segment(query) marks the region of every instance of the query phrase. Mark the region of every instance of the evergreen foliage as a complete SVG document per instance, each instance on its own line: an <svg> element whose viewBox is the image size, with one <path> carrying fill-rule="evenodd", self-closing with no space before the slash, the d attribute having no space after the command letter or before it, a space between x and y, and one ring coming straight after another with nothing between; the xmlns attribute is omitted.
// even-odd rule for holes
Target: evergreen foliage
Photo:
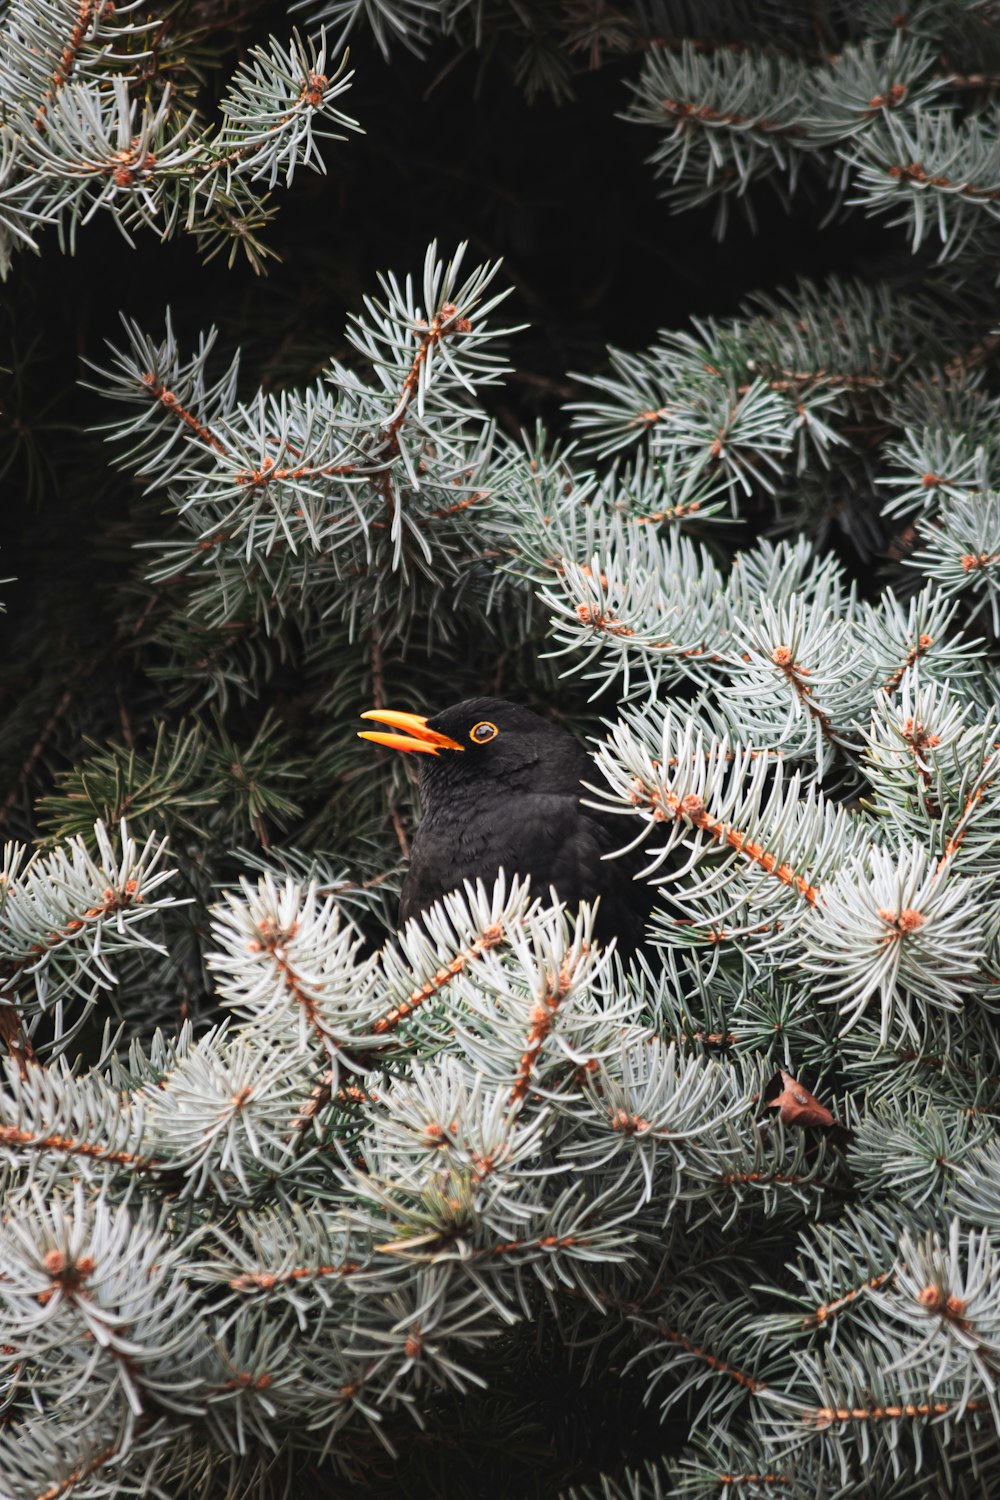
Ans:
<svg viewBox="0 0 1000 1500"><path fill-rule="evenodd" d="M219 126L201 122L190 95L192 80L177 88L172 75L182 63L173 46L161 47L169 19L106 0L14 0L5 10L0 38L0 103L4 148L0 218L0 272L6 275L15 248L36 248L39 231L55 224L61 245L73 249L79 227L107 208L126 237L135 226L154 229L166 238L179 227L194 233L209 258L228 244L231 262L241 246L257 265L264 251L254 233L271 216L266 189L292 181L296 165L322 166L316 141L334 134L330 125L357 130L357 123L332 106L351 82L342 65L328 78L325 42L316 47L295 34L287 47L274 40L252 49L233 76L219 106Z"/></svg>
<svg viewBox="0 0 1000 1500"><path fill-rule="evenodd" d="M243 358L225 313L194 335L148 284L79 373L104 468L67 481L85 437L31 387L31 352L12 355L4 469L16 507L42 497L100 535L80 551L107 571L83 612L49 579L32 617L13 583L2 753L10 831L0 881L0 1495L11 1500L525 1494L579 1500L666 1500L666 1496L987 1497L1000 1491L1000 1103L1000 493L996 431L997 102L1000 32L991 8L968 0L872 5L432 5L416 0L327 1L309 17L337 40L248 41L240 59L195 4L164 12L14 0L0 20L5 245L82 251L99 207L123 230L190 231L204 254L242 245L261 269L277 185L294 211L297 167L332 163L317 142L344 129L345 36L389 88L401 45L454 66L506 64L529 95L553 93L570 112L586 66L619 70L616 97L677 234L706 206L726 249L746 212L772 224L801 202L842 223L877 217L883 261L764 290L607 353L534 428L503 404L526 302L496 259L443 239L385 272L347 307L345 333L288 325L308 354L286 379L273 321L247 328ZM619 815L622 849L640 846L657 896L650 949L628 967L593 940L593 911L562 909L515 870L458 891L399 933L394 902L417 809L405 765L355 738L363 708L438 709L486 686L558 715L591 739L591 800Z"/></svg>

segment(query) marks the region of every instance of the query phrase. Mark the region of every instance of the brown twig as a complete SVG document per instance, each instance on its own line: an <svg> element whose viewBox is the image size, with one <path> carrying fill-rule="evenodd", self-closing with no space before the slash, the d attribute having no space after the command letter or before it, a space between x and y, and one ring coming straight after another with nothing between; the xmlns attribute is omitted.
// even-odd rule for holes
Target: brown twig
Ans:
<svg viewBox="0 0 1000 1500"><path fill-rule="evenodd" d="M506 937L501 923L495 923L485 928L477 940L437 971L422 985L413 990L404 1000L392 1008L372 1025L371 1030L375 1035L382 1036L392 1031L418 1008L442 989L463 970L470 961L485 952L500 945Z"/></svg>
<svg viewBox="0 0 1000 1500"><path fill-rule="evenodd" d="M107 0L79 0L77 17L52 76L48 87L34 117L33 124L38 131L44 131L48 108L71 75L91 24L95 21L99 22L105 14L113 11L114 5Z"/></svg>
<svg viewBox="0 0 1000 1500"><path fill-rule="evenodd" d="M658 1319L655 1326L661 1338L679 1347L701 1361L714 1371L725 1376L751 1393L755 1395L767 1390L766 1383L713 1354L700 1345L696 1344L678 1331L670 1328Z"/></svg>
<svg viewBox="0 0 1000 1500"><path fill-rule="evenodd" d="M64 1479L53 1484L36 1496L34 1500L57 1500L118 1455L121 1449L117 1440L99 1451L90 1459L74 1468Z"/></svg>
<svg viewBox="0 0 1000 1500"><path fill-rule="evenodd" d="M893 693L899 685L906 671L916 663L934 643L933 638L926 633L922 633L915 644L910 647L903 662L882 685L882 690L889 694Z"/></svg>
<svg viewBox="0 0 1000 1500"><path fill-rule="evenodd" d="M158 382L152 372L147 372L140 377L141 382L161 405L190 428L197 437L225 457L229 456L224 446L197 418L193 413L182 405L174 393Z"/></svg>
<svg viewBox="0 0 1000 1500"><path fill-rule="evenodd" d="M522 1100L527 1093L533 1068L545 1039L551 1030L560 1004L572 986L573 976L565 961L556 975L551 976L546 991L536 1003L531 1012L531 1025L510 1096L511 1104Z"/></svg>
<svg viewBox="0 0 1000 1500"><path fill-rule="evenodd" d="M825 1429L835 1425L845 1425L850 1422L869 1422L942 1416L953 1410L971 1414L989 1408L989 1402L972 1400L963 1403L943 1401L865 1407L839 1408L826 1407L808 1410L802 1414L802 1420L806 1425L819 1429Z"/></svg>
<svg viewBox="0 0 1000 1500"><path fill-rule="evenodd" d="M13 1125L0 1125L0 1145L11 1146L21 1146L42 1151L49 1150L130 1167L137 1171L154 1172L166 1168L167 1164L126 1151L114 1151L99 1143L81 1141L71 1137L54 1135L40 1136Z"/></svg>
<svg viewBox="0 0 1000 1500"><path fill-rule="evenodd" d="M876 1275L829 1302L818 1306L813 1313L806 1316L803 1320L801 1326L803 1330L808 1330L822 1325L869 1290L876 1290L887 1283L892 1283L895 1278L895 1271L892 1270Z"/></svg>
<svg viewBox="0 0 1000 1500"><path fill-rule="evenodd" d="M55 708L43 727L37 739L23 765L17 778L0 808L0 824L6 821L45 750L49 740L71 704L73 696L73 688L66 687Z"/></svg>
<svg viewBox="0 0 1000 1500"><path fill-rule="evenodd" d="M810 716L816 721L824 738L836 748L837 743L829 717L815 701L811 684L807 680L810 670L794 660L793 654L790 648L780 644L772 651L771 660L779 669Z"/></svg>
<svg viewBox="0 0 1000 1500"><path fill-rule="evenodd" d="M633 806L640 806L645 800L652 808L653 821L677 821L686 819L713 838L735 850L792 889L814 906L819 901L819 889L793 870L787 863L780 864L775 856L731 825L711 817L701 798L694 794L681 797L675 793L662 791L637 780L629 799Z"/></svg>

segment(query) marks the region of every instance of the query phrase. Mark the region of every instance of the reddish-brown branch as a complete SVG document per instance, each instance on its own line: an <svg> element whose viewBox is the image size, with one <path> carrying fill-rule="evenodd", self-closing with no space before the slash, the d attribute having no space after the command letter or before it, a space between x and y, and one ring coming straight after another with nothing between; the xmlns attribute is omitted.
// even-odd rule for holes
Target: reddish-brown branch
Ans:
<svg viewBox="0 0 1000 1500"><path fill-rule="evenodd" d="M147 372L140 377L142 384L147 388L157 401L193 431L198 438L224 456L229 456L222 443L205 427L200 423L193 413L184 407L173 393L157 381L153 373Z"/></svg>
<svg viewBox="0 0 1000 1500"><path fill-rule="evenodd" d="M394 870L388 870L376 876L366 878L360 881L353 881L345 880L331 886L322 886L318 888L320 895L338 895L351 891L356 892L374 889L397 877L398 872Z"/></svg>
<svg viewBox="0 0 1000 1500"><path fill-rule="evenodd" d="M308 1100L295 1118L291 1121L290 1130L294 1133L301 1131L312 1119L334 1099L334 1073L329 1069L322 1077L319 1083L312 1089ZM348 1106L380 1102L379 1097L376 1093L366 1091L356 1086L347 1085L337 1089L336 1096L339 1103Z"/></svg>
<svg viewBox="0 0 1000 1500"><path fill-rule="evenodd" d="M734 111L719 111L707 105L665 98L659 102L665 114L683 124L691 124L744 126L770 134L793 138L802 134L800 126L784 124L764 118L752 118Z"/></svg>
<svg viewBox="0 0 1000 1500"><path fill-rule="evenodd" d="M976 89L992 90L1000 88L1000 75L980 73L965 74L953 73L944 78L943 82L950 87Z"/></svg>
<svg viewBox="0 0 1000 1500"><path fill-rule="evenodd" d="M933 795L933 778L922 758L924 750L936 748L940 743L940 738L928 732L922 722L908 718L903 725L903 737L910 751L918 779L922 787L922 801L928 816L935 819L941 817L941 809Z"/></svg>
<svg viewBox="0 0 1000 1500"><path fill-rule="evenodd" d="M399 1005L394 1007L374 1023L371 1029L374 1034L380 1036L392 1031L417 1009L441 990L464 969L470 961L484 952L499 946L504 940L505 934L501 924L497 923L486 928L478 939L466 950L458 954L446 965L441 968L426 982L414 990Z"/></svg>
<svg viewBox="0 0 1000 1500"><path fill-rule="evenodd" d="M771 659L774 665L778 667L808 713L817 723L824 738L829 742L835 744L836 740L828 715L819 707L814 698L811 684L805 680L810 674L810 669L795 661L791 650L786 646L776 646L772 652Z"/></svg>
<svg viewBox="0 0 1000 1500"><path fill-rule="evenodd" d="M718 1475L718 1481L724 1485L739 1485L751 1483L758 1485L770 1485L778 1487L789 1487L793 1481L787 1476L776 1473L723 1473Z"/></svg>
<svg viewBox="0 0 1000 1500"><path fill-rule="evenodd" d="M0 1146L22 1146L37 1150L50 1150L130 1167L138 1171L160 1171L166 1164L126 1151L113 1151L100 1144L77 1140L72 1137L55 1135L41 1136L12 1125L0 1125Z"/></svg>
<svg viewBox="0 0 1000 1500"><path fill-rule="evenodd" d="M51 930L42 941L32 944L29 953L20 959L8 961L6 978L36 963L40 956L83 929L87 920L100 919L142 903L142 898L136 879L129 879L120 890L109 886L104 890L100 903L87 909L81 918L73 918L62 927Z"/></svg>
<svg viewBox="0 0 1000 1500"><path fill-rule="evenodd" d="M771 931L777 932L781 930L781 922L766 922L750 927L738 927L734 929L726 929L722 927L708 927L705 932L706 939L709 943L718 945L731 940L742 942L748 937ZM695 922L684 919L677 919L677 925L685 925L696 926Z"/></svg>
<svg viewBox="0 0 1000 1500"><path fill-rule="evenodd" d="M460 512L470 507L489 500L493 497L488 490L481 490L452 505L430 512L426 519L440 519L452 514Z"/></svg>
<svg viewBox="0 0 1000 1500"><path fill-rule="evenodd" d="M260 141L250 141L220 157L211 157L187 169L205 176L228 166L233 165L260 148ZM321 108L329 81L326 75L310 73L301 86L297 104L305 103L312 109ZM284 114L271 129L269 135L275 135L297 114L294 108Z"/></svg>
<svg viewBox="0 0 1000 1500"><path fill-rule="evenodd" d="M329 1276L340 1277L351 1274L359 1269L358 1263L346 1262L339 1264L332 1264L313 1267L298 1267L278 1273L264 1272L246 1273L230 1280L228 1284L232 1289L244 1291L263 1290L271 1290L276 1286L293 1284L298 1281L316 1279Z"/></svg>
<svg viewBox="0 0 1000 1500"><path fill-rule="evenodd" d="M285 946L295 935L297 924L293 923L290 929L282 929L275 926L267 918L258 923L259 938L251 946L251 951L264 951L269 955L293 1000L301 1007L312 1030L323 1044L332 1039L320 1012L318 999L307 992L299 975L285 955Z"/></svg>
<svg viewBox="0 0 1000 1500"><path fill-rule="evenodd" d="M195 545L197 550L201 552L208 552L232 539L233 532L221 530L206 537L200 538ZM284 538L276 538L275 547L284 542Z"/></svg>
<svg viewBox="0 0 1000 1500"><path fill-rule="evenodd" d="M968 1302L935 1281L924 1285L913 1300L927 1313L938 1317L945 1324L961 1333L964 1345L971 1343L978 1360L995 1375L999 1370L993 1339L981 1337L973 1319L966 1316Z"/></svg>
<svg viewBox="0 0 1000 1500"><path fill-rule="evenodd" d="M880 373L855 373L819 371L799 371L783 369L780 374L763 381L767 388L780 394L802 391L806 389L825 386L846 390L861 390L881 388L886 382L886 377ZM737 394L744 395L754 388L753 383L747 382L737 386Z"/></svg>
<svg viewBox="0 0 1000 1500"><path fill-rule="evenodd" d="M837 1408L828 1407L809 1410L802 1414L802 1421L810 1426L823 1429L839 1424L843 1425L853 1421L859 1422L893 1420L904 1418L925 1418L944 1415L956 1408L956 1403L938 1401L932 1402L867 1407ZM988 1409L989 1402L972 1400L958 1405L957 1409L963 1413L972 1413Z"/></svg>
<svg viewBox="0 0 1000 1500"><path fill-rule="evenodd" d="M86 1286L87 1279L94 1273L95 1263L91 1256L81 1256L74 1258L57 1249L51 1249L44 1256L43 1263L50 1278L50 1286L37 1294L37 1301L44 1306L59 1293L74 1299L89 1296ZM112 1351L113 1357L118 1357L120 1351Z"/></svg>
<svg viewBox="0 0 1000 1500"><path fill-rule="evenodd" d="M652 1128L650 1120L641 1115L631 1114L621 1108L611 1108L608 1112L612 1128L627 1136L645 1132Z"/></svg>
<svg viewBox="0 0 1000 1500"><path fill-rule="evenodd" d="M898 107L907 96L907 86L898 82L891 85L885 94L875 95L870 99L866 114L875 114L882 109L890 109Z"/></svg>
<svg viewBox="0 0 1000 1500"><path fill-rule="evenodd" d="M418 339L418 347L408 372L404 380L395 416L386 429L388 438L395 440L404 422L410 404L418 388L421 370L433 345L455 332L464 333L471 331L471 320L457 317L457 306L447 301L427 326L422 329Z"/></svg>
<svg viewBox="0 0 1000 1500"><path fill-rule="evenodd" d="M355 1105L381 1102L378 1093L367 1091L355 1086L348 1085L337 1090L337 1101L345 1105Z"/></svg>
<svg viewBox="0 0 1000 1500"><path fill-rule="evenodd" d="M696 1344L678 1331L670 1328L663 1321L657 1320L656 1328L662 1338L704 1362L708 1367L732 1380L753 1394L757 1394L768 1389L766 1383L712 1354L703 1347Z"/></svg>
<svg viewBox="0 0 1000 1500"><path fill-rule="evenodd" d="M808 1174L802 1174L761 1171L752 1172L733 1172L721 1174L718 1180L724 1186L732 1186L738 1184L762 1184L775 1183L793 1185L808 1181Z"/></svg>
<svg viewBox="0 0 1000 1500"><path fill-rule="evenodd" d="M801 1325L802 1329L806 1330L821 1326L869 1290L876 1290L895 1279L895 1272L891 1270L875 1276L828 1303L819 1305L815 1311L804 1318Z"/></svg>
<svg viewBox="0 0 1000 1500"><path fill-rule="evenodd" d="M119 1443L116 1441L102 1449L90 1459L73 1470L62 1480L53 1484L36 1496L34 1500L58 1500L82 1481L97 1471L120 1453Z"/></svg>
<svg viewBox="0 0 1000 1500"><path fill-rule="evenodd" d="M988 335L966 353L955 356L944 368L944 374L949 380L956 381L969 370L975 368L990 359L1000 346L1000 333L995 332Z"/></svg>
<svg viewBox="0 0 1000 1500"><path fill-rule="evenodd" d="M903 662L899 667L882 685L883 691L890 694L896 690L907 670L919 660L934 643L932 637L926 633L922 633L915 644L911 646Z"/></svg>
<svg viewBox="0 0 1000 1500"><path fill-rule="evenodd" d="M810 884L802 875L797 875L787 863L779 864L777 858L728 824L711 817L701 798L693 794L682 797L636 781L634 790L630 795L631 805L640 806L644 800L652 806L654 821L678 821L685 819L717 841L727 845L798 893L813 906L819 901L819 888Z"/></svg>
<svg viewBox="0 0 1000 1500"><path fill-rule="evenodd" d="M576 606L576 615L580 622L615 638L634 639L636 632L612 615L606 614L595 606L582 602ZM685 658L695 658L706 656L708 660L714 662L720 660L717 654L708 652L704 645L688 648L680 648L670 638L641 643L653 650L670 650Z"/></svg>
<svg viewBox="0 0 1000 1500"><path fill-rule="evenodd" d="M657 512L641 515L634 518L637 523L652 523L671 522L682 519L699 512L701 508L701 502L697 500L666 508L663 512Z"/></svg>
<svg viewBox="0 0 1000 1500"><path fill-rule="evenodd" d="M221 1386L215 1386L214 1390L269 1390L273 1383L272 1376L266 1372L254 1375L249 1372L243 1371L223 1382Z"/></svg>
<svg viewBox="0 0 1000 1500"><path fill-rule="evenodd" d="M847 372L782 369L764 382L767 388L781 394L800 391L804 389L824 386L846 390L860 390L881 388L887 379L882 373ZM675 408L665 405L660 408L643 410L629 420L630 427L648 430L657 425L672 414ZM744 396L753 388L753 382L743 382L736 387L737 395ZM711 374L721 377L722 371L706 363L705 369ZM697 509L697 502L692 508Z"/></svg>
<svg viewBox="0 0 1000 1500"><path fill-rule="evenodd" d="M71 30L65 46L51 77L49 85L35 114L33 124L40 131L44 130L48 108L70 77L90 27L93 21L113 12L114 8L113 0L105 0L105 4L97 0L79 0L77 18Z"/></svg>
<svg viewBox="0 0 1000 1500"><path fill-rule="evenodd" d="M965 1334L976 1334L973 1322L965 1316L967 1305L966 1301L955 1294L948 1294L937 1284L929 1283L918 1292L915 1299L919 1306L961 1330ZM980 1340L976 1339L978 1351L988 1365L995 1367L995 1359L991 1350L984 1349Z"/></svg>
<svg viewBox="0 0 1000 1500"><path fill-rule="evenodd" d="M110 161L99 162L85 161L75 164L69 170L75 175L93 175L110 176L118 186L125 188L132 186L137 171L149 178L157 167L155 155L142 147L140 139L135 137L130 147L116 152ZM260 149L260 140L251 140L220 156L212 154L211 147L203 146L204 154L201 160L165 169L168 177L197 175L202 179L233 166ZM325 74L310 73L302 83L296 104L306 104L311 109L321 109L329 81ZM294 106L272 125L268 134L273 137L297 114ZM238 219L230 215L230 221L239 224ZM107 0L109 6L114 0Z"/></svg>
<svg viewBox="0 0 1000 1500"><path fill-rule="evenodd" d="M355 464L303 465L296 467L275 467L273 458L264 457L260 469L240 471L234 477L234 482L249 488L262 488L273 482L290 480L294 481L305 477L348 476L357 472L360 466Z"/></svg>
<svg viewBox="0 0 1000 1500"><path fill-rule="evenodd" d="M907 164L893 164L884 169L890 177L905 183L914 183L921 186L927 185L947 189L957 187L962 196L979 201L1000 201L1000 189L990 188L967 182L958 187L955 180L942 174L936 175L929 174L921 163L914 162Z"/></svg>
<svg viewBox="0 0 1000 1500"><path fill-rule="evenodd" d="M559 1006L572 986L573 976L565 962L557 975L553 976L545 993L531 1010L531 1025L510 1096L511 1104L524 1098L528 1090L531 1072L541 1048L553 1025Z"/></svg>
<svg viewBox="0 0 1000 1500"><path fill-rule="evenodd" d="M671 414L674 409L670 407L665 406L658 409L648 409L639 413L628 424L633 427L640 427L648 429L654 426Z"/></svg>
<svg viewBox="0 0 1000 1500"><path fill-rule="evenodd" d="M538 1249L563 1249L578 1245L585 1245L589 1241L579 1236L569 1234L562 1236L550 1235L535 1240L506 1242L494 1247L487 1253L491 1256L500 1256Z"/></svg>
<svg viewBox="0 0 1000 1500"><path fill-rule="evenodd" d="M944 851L938 863L937 873L941 872L950 858L956 853L963 843L969 819L976 807L980 805L986 792L992 784L992 778L984 780L977 784L967 798L962 813L947 840Z"/></svg>
<svg viewBox="0 0 1000 1500"><path fill-rule="evenodd" d="M7 959L0 966L0 1000L17 976L37 963L44 954L84 929L88 920L99 919L141 903L142 899L136 880L128 880L120 891L109 887L104 891L101 903L86 910L82 918L73 918L62 927L49 932L41 942L34 943L27 954L17 959ZM21 1073L25 1077L25 1064L33 1058L33 1051L29 1040L23 1035L21 1015L15 1003L0 1004L0 1039L6 1043L10 1055L16 1059Z"/></svg>
<svg viewBox="0 0 1000 1500"><path fill-rule="evenodd" d="M14 1005L0 1005L0 1040L6 1047L9 1055L17 1065L20 1076L25 1079L28 1075L28 1064L34 1060L34 1052L30 1040L24 1032L20 1013Z"/></svg>
<svg viewBox="0 0 1000 1500"><path fill-rule="evenodd" d="M471 330L471 320L457 317L457 307L447 301L427 326L423 326L418 338L418 347L404 380L394 415L385 430L385 440L378 452L387 465L384 471L373 478L373 483L381 492L389 525L394 521L395 502L389 465L399 454L399 433L405 421L411 402L419 387L420 374L432 346L455 332L465 333Z"/></svg>
<svg viewBox="0 0 1000 1500"><path fill-rule="evenodd" d="M75 162L65 169L71 175L82 177L102 176L109 177L121 188L130 188L139 172L147 180L157 171L156 156L143 146L140 137L134 137L130 147L115 152L109 160L99 161L85 160ZM159 169L160 175L169 178L198 176L203 179L237 163L260 149L260 140L251 140L221 156L213 155L210 147L203 147L205 154L201 160ZM325 75L311 73L302 84L297 104L306 104L313 110L322 106L328 81ZM271 128L268 135L275 136L298 112L293 106ZM234 215L226 213L226 218L239 229L241 221ZM107 5L112 5L114 0L106 0Z"/></svg>

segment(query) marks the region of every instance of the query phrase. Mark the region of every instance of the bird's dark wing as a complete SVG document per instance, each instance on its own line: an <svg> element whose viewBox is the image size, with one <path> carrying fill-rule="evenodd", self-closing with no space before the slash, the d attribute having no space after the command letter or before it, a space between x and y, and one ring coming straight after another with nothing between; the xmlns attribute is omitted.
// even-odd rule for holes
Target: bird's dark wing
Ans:
<svg viewBox="0 0 1000 1500"><path fill-rule="evenodd" d="M655 889L639 876L650 860L648 851L641 847L615 858L610 857L632 842L639 830L634 819L585 808L588 820L594 829L601 856L599 867L601 905L596 930L597 939L605 944L611 935L616 936L619 955L626 959L642 946L646 928L655 899Z"/></svg>
<svg viewBox="0 0 1000 1500"><path fill-rule="evenodd" d="M601 898L595 936L604 944L614 936L624 957L639 945L652 898L649 886L632 881L634 860L605 860L601 857L629 840L628 820L604 818L582 806L578 793L521 792L517 797L481 799L461 810L452 805L445 816L425 818L418 829L400 903L401 925L466 880L492 882L501 866L508 875L530 875L534 892L544 898L550 887L570 906Z"/></svg>

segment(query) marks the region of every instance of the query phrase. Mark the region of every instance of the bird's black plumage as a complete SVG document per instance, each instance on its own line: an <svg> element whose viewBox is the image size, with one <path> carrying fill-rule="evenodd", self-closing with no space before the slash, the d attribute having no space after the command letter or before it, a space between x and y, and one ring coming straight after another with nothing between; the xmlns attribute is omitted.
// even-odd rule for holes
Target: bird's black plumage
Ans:
<svg viewBox="0 0 1000 1500"><path fill-rule="evenodd" d="M604 859L629 841L628 821L585 805L583 781L595 782L595 766L576 739L562 728L527 709L498 698L483 697L462 701L427 719L426 728L464 747L415 756L424 810L413 844L400 904L401 925L467 880L492 882L501 866L508 875L528 875L535 894L546 895L551 886L568 906L601 898L594 936L604 944L615 936L620 954L627 957L639 946L652 903L652 888L633 878L642 863L641 855Z"/></svg>

